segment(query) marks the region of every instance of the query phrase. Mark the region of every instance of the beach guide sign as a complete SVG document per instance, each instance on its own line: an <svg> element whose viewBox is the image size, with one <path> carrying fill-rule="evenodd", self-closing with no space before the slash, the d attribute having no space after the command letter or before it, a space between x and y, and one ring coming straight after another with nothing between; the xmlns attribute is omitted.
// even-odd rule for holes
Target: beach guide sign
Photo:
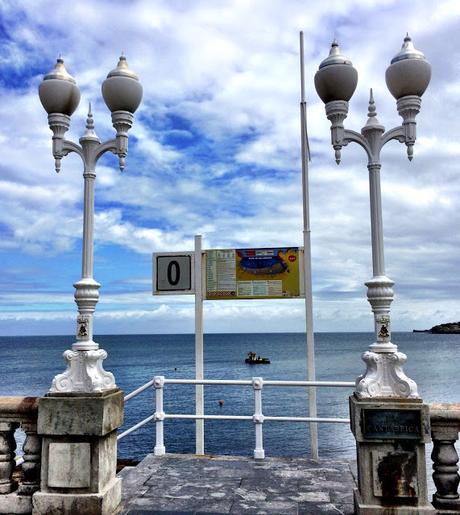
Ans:
<svg viewBox="0 0 460 515"><path fill-rule="evenodd" d="M206 251L206 283L205 298L210 300L227 299L250 299L291 298L300 296L300 284L299 251L298 247L286 247L284 248L262 248L242 249L210 250Z"/></svg>
<svg viewBox="0 0 460 515"><path fill-rule="evenodd" d="M207 300L246 299L267 299L298 298L304 296L302 278L302 250L298 247L278 247L271 248L227 249L206 250L202 254L203 298ZM194 252L183 253L157 253L153 255L153 291L154 295L171 294L194 294Z"/></svg>

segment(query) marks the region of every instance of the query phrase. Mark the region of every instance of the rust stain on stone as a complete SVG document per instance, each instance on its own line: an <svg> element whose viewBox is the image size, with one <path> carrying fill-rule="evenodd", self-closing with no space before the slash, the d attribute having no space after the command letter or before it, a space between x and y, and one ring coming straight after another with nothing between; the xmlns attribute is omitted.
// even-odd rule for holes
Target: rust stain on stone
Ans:
<svg viewBox="0 0 460 515"><path fill-rule="evenodd" d="M399 452L391 452L384 456L379 463L377 472L382 491L382 497L389 499L401 497L417 497L417 492L413 485L416 480L416 461L415 454L411 452Z"/></svg>

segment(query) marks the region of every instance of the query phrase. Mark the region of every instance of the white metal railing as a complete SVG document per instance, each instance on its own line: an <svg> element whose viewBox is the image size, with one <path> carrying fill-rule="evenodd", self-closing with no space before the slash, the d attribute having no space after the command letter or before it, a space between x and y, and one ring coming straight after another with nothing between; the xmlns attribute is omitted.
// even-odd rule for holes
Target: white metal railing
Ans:
<svg viewBox="0 0 460 515"><path fill-rule="evenodd" d="M264 386L289 387L354 387L356 383L345 381L297 381L265 380L261 377L254 377L250 380L185 379L167 379L163 376L155 376L153 380L149 381L124 397L125 402L153 386L155 390L156 408L154 413L125 431L118 435L117 439L120 440L154 419L156 426L156 441L154 449L154 455L162 455L166 452L164 442L164 420L170 419L215 420L250 420L255 424L255 440L254 459L264 459L265 453L263 446L263 425L264 421L284 422L350 423L349 419L343 418L305 417L283 416L264 416L262 409L262 390ZM254 415L216 415L194 414L168 414L164 412L163 401L164 388L166 384L191 385L218 385L241 386L252 386L254 393Z"/></svg>

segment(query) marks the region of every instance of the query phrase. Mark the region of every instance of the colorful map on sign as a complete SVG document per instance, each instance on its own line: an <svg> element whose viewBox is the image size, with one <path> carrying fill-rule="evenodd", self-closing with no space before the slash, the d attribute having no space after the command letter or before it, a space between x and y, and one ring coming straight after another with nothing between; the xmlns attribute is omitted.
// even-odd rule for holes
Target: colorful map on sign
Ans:
<svg viewBox="0 0 460 515"><path fill-rule="evenodd" d="M250 299L273 298L291 298L300 296L299 249L295 247L279 248L231 249L223 250L206 250L206 299Z"/></svg>

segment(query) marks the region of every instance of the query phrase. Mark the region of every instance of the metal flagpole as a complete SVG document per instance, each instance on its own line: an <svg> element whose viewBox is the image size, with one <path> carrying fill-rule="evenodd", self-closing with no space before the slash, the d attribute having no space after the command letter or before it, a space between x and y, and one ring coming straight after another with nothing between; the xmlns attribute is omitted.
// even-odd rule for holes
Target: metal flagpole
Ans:
<svg viewBox="0 0 460 515"><path fill-rule="evenodd" d="M195 307L195 354L196 380L204 379L204 362L203 339L203 303L202 280L202 235L195 235L194 265ZM196 454L200 455L204 455L204 419L196 420ZM196 415L204 415L204 389L203 385L196 385Z"/></svg>
<svg viewBox="0 0 460 515"><path fill-rule="evenodd" d="M315 381L315 359L314 344L312 288L310 223L309 202L308 163L310 156L307 131L305 94L304 61L304 49L303 30L300 33L300 66L301 88L300 116L301 126L301 153L302 175L303 212L304 267L306 328L307 358L307 377L309 381ZM311 457L318 460L318 432L317 423L310 422L309 426L310 430L310 443ZM317 417L316 388L310 386L308 390L309 402L309 417Z"/></svg>

